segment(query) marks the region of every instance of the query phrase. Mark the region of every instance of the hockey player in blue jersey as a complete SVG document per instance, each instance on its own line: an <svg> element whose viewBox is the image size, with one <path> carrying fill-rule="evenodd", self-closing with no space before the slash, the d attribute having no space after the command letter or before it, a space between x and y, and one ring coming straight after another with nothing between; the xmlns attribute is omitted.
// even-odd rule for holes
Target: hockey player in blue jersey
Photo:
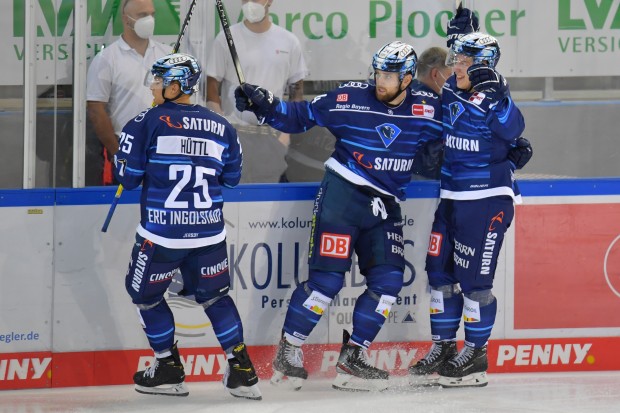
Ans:
<svg viewBox="0 0 620 413"><path fill-rule="evenodd" d="M173 314L164 297L174 274L181 270L186 294L194 296L197 303L201 304L228 359L223 382L233 396L261 400L261 394L257 384L258 379L244 343L242 323L235 304L228 294L230 285L223 206L222 186L233 187L240 181L242 156L235 129L222 117L203 107L189 103L202 72L195 58L184 54L172 54L158 60L152 65L150 86L156 106L141 113L124 127L120 137L120 148L115 157L115 174L121 184L129 190L142 184L140 208L141 216L126 278L126 288L137 308L144 331L156 357L154 364L134 375L135 388L140 393L185 396L189 393L184 383L185 373L174 338L175 328Z"/></svg>
<svg viewBox="0 0 620 413"><path fill-rule="evenodd" d="M310 102L281 102L268 91L256 86L245 84L236 89L237 109L253 111L268 124L283 132L298 133L317 125L327 128L336 138L335 151L325 164L326 170L314 204L309 247L309 280L298 285L292 294L275 360L272 383L279 384L287 377L292 387L298 390L308 375L303 365L302 346L333 299L343 287L345 273L351 269L353 251L357 254L360 271L365 277L367 289L357 299L353 313L353 329L350 335L345 329L340 355L336 366L337 376L333 384L335 389L368 391L387 389L388 373L369 364L366 351L380 331L402 287L404 266L402 219L399 201L405 200L405 190L411 179L413 159L419 147L427 140L441 138L440 100L438 96L429 96L416 93L409 87L415 73L417 56L412 46L398 41L384 45L373 57L374 82L348 82Z"/></svg>
<svg viewBox="0 0 620 413"><path fill-rule="evenodd" d="M496 317L497 301L492 292L495 271L504 236L514 217L514 203L521 203L521 197L514 173L521 149L531 157L531 146L517 142L524 129L524 119L511 97L507 82L495 69L500 58L500 48L496 38L484 33L474 32L460 36L449 37L451 45L447 61L455 73L446 81L442 92L444 155L441 171L440 203L435 214L428 250L426 268L431 289L430 320L433 344L428 354L408 370L412 384L428 384L437 383L445 387L478 387L487 385L487 345ZM465 346L457 352L456 337L462 317L464 321ZM464 8L469 17L456 15L455 19L468 20L473 14Z"/></svg>

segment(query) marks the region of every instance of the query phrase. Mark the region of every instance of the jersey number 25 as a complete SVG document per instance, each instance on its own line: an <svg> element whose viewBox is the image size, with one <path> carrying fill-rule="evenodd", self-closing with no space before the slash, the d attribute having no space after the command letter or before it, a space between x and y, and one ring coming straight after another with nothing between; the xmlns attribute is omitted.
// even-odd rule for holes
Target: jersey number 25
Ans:
<svg viewBox="0 0 620 413"><path fill-rule="evenodd" d="M190 181L192 174L192 165L170 165L169 170L169 180L178 181L167 198L164 204L165 208L178 209L189 209L189 201L181 201L177 200L178 195L184 190ZM196 166L195 171L196 178L193 186L194 188L201 187L202 199L199 193L194 193L194 203L193 208L198 209L207 209L211 207L213 203L208 191L208 182L206 176L216 176L216 169ZM181 176L179 180L179 173Z"/></svg>

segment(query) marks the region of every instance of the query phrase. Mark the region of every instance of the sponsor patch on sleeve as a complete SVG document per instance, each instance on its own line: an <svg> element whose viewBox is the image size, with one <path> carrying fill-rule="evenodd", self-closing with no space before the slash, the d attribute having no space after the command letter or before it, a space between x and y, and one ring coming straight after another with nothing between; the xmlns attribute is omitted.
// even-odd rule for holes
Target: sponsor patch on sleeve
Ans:
<svg viewBox="0 0 620 413"><path fill-rule="evenodd" d="M434 117L435 111L434 107L430 105L420 104L415 104L413 105L412 106L412 114L415 116L420 116L432 118Z"/></svg>

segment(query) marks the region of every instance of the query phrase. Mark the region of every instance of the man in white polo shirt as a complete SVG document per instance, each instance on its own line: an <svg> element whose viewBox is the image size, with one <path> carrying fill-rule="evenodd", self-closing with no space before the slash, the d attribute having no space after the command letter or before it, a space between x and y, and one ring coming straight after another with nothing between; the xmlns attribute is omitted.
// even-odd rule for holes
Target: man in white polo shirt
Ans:
<svg viewBox="0 0 620 413"><path fill-rule="evenodd" d="M303 79L307 76L308 72L299 40L294 34L277 25L273 24L269 17L269 9L274 0L241 0L244 20L230 27L246 82L260 85L273 92L280 100L287 91L289 101L303 101ZM216 38L213 47L206 60L207 88L207 107L217 113L224 115L237 129L244 153L244 166L241 182L278 182L286 167L285 157L289 139L288 134L279 134L267 126L257 126L258 122L255 115L251 112L240 113L235 107L234 91L239 83L224 34L220 32Z"/></svg>
<svg viewBox="0 0 620 413"><path fill-rule="evenodd" d="M104 147L103 152L104 161L103 174L100 185L114 184L110 161L118 149L118 136L125 124L152 103L152 95L149 87L144 85L144 78L155 60L169 53L171 47L150 39L153 34L155 9L152 0L123 0L122 9L123 33L118 39L95 56L89 68L87 78L87 113L98 139Z"/></svg>

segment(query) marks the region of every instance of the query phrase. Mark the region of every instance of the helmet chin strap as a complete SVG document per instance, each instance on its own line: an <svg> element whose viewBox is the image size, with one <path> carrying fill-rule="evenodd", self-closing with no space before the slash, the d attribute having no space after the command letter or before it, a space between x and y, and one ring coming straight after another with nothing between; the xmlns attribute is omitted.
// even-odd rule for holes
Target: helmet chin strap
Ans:
<svg viewBox="0 0 620 413"><path fill-rule="evenodd" d="M388 98L387 102L384 102L388 105L392 105L389 103L393 101L400 95L408 88L406 87L402 89L401 90L402 84L402 79L399 85L399 89L398 91L394 93L394 95L389 98ZM401 103L400 101L398 104L393 105L391 106L396 106Z"/></svg>
<svg viewBox="0 0 620 413"><path fill-rule="evenodd" d="M178 93L176 97L172 98L166 98L165 95L166 87L163 87L162 90L162 96L165 102L173 102L177 100L184 94L182 90Z"/></svg>

